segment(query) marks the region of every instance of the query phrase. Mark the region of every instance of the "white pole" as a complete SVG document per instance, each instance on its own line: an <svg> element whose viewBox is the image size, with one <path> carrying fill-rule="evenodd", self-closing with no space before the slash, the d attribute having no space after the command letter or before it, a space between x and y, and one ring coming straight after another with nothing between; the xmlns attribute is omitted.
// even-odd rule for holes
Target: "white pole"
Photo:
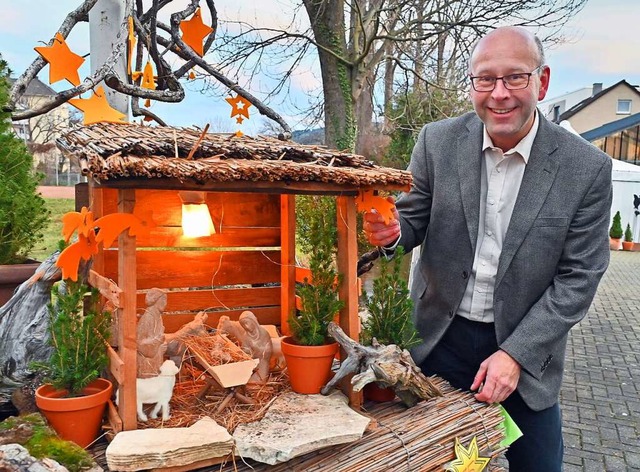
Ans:
<svg viewBox="0 0 640 472"><path fill-rule="evenodd" d="M98 0L89 13L90 35L90 55L91 73L93 73L102 65L112 52L115 45L116 38L124 18L124 0ZM128 97L107 87L101 83L105 90L110 105L114 108L128 116ZM122 81L126 83L126 52L123 53L114 66L114 72Z"/></svg>

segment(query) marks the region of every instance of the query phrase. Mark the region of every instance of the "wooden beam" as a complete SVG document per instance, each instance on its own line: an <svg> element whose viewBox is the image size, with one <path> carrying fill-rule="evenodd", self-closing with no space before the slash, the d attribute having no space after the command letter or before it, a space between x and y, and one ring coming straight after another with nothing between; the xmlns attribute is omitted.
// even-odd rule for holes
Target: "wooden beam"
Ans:
<svg viewBox="0 0 640 472"><path fill-rule="evenodd" d="M354 197L337 197L337 217L338 249L337 264L338 272L343 276L339 289L339 298L344 302L344 306L340 312L339 323L343 331L351 338L357 341L359 340L360 324L358 313L358 289L357 266L358 253L357 242L357 218L356 203ZM355 408L359 408L362 404L362 393L352 391L349 375L343 387L349 398L350 405ZM341 349L341 359L346 359L346 352Z"/></svg>
<svg viewBox="0 0 640 472"><path fill-rule="evenodd" d="M123 362L123 382L120 387L119 406L120 417L122 418L124 431L137 429L136 402L137 348L136 284L136 240L126 230L118 238L118 285L123 291L121 298L122 304L122 309L118 310L120 315L118 326L118 337L119 355ZM118 191L118 211L122 213L132 213L135 203L135 190L129 189L124 189Z"/></svg>
<svg viewBox="0 0 640 472"><path fill-rule="evenodd" d="M281 311L280 322L281 332L285 335L290 335L291 333L288 322L289 316L294 313L295 307L295 286L296 278L295 255L295 234L296 230L295 211L295 196L289 195L282 195L281 198L281 299Z"/></svg>
<svg viewBox="0 0 640 472"><path fill-rule="evenodd" d="M148 179L136 178L126 178L128 179L108 180L97 185L107 188L123 188L173 190L194 190L212 192L268 193L279 194L295 194L347 196L354 196L358 194L359 187L351 185L343 185L331 183L315 182L263 182L243 181L225 182L211 181L199 182L189 179L181 180L169 178ZM407 185L376 185L374 189L381 190L394 191L398 190L403 191L409 190Z"/></svg>

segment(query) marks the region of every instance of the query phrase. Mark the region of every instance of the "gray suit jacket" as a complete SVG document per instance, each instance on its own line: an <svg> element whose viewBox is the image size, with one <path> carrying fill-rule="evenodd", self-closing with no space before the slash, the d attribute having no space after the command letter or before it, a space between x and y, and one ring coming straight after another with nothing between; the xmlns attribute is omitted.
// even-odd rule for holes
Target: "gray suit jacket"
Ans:
<svg viewBox="0 0 640 472"><path fill-rule="evenodd" d="M568 331L585 316L609 261L608 230L612 194L610 158L591 144L548 121L540 115L540 125L524 175L500 256L494 294L495 328L498 345L523 367L517 391L534 411L546 408L556 403L561 385ZM409 166L414 178L414 188L398 200L402 236L399 242L407 251L423 243L421 257L412 288L415 322L424 342L412 350L415 361L420 364L442 337L458 309L472 268L479 223L482 123L474 112L459 117L426 125L420 133Z"/></svg>

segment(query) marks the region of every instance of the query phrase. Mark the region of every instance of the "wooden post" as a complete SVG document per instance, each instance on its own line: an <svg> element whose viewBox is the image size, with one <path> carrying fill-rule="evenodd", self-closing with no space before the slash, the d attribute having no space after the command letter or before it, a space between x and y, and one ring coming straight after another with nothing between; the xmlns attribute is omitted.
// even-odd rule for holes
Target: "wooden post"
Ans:
<svg viewBox="0 0 640 472"><path fill-rule="evenodd" d="M355 198L347 196L348 197L337 197L337 221L338 245L337 268L342 277L342 281L339 288L339 298L345 302L344 306L340 312L339 324L343 331L351 338L358 341L360 330L360 323L358 315L358 289L357 266L358 253L357 246L357 216ZM347 383L343 385L348 393L350 405L354 408L359 408L362 403L362 395L353 391L350 384L351 376L346 379ZM341 350L341 358L346 359L346 353Z"/></svg>
<svg viewBox="0 0 640 472"><path fill-rule="evenodd" d="M291 335L288 321L289 316L295 311L295 233L296 229L295 212L295 195L281 195L281 304L281 332L285 335Z"/></svg>
<svg viewBox="0 0 640 472"><path fill-rule="evenodd" d="M121 299L123 306L120 310L118 337L119 355L123 362L123 383L120 387L119 402L119 412L123 422L123 430L132 430L137 428L136 405L137 347L136 286L136 243L135 238L129 235L127 230L118 237L118 285L123 291ZM135 190L127 189L118 191L118 211L122 213L132 213L135 203Z"/></svg>

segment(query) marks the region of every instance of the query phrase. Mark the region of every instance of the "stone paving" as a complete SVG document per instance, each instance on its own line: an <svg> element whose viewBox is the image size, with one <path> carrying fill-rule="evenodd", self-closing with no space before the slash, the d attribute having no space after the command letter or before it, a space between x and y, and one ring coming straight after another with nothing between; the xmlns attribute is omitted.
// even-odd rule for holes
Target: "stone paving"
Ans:
<svg viewBox="0 0 640 472"><path fill-rule="evenodd" d="M621 472L640 470L640 252L619 252L611 252L611 263L599 287L594 303L585 319L572 329L568 343L565 374L560 400L563 414L565 449L565 472Z"/></svg>

